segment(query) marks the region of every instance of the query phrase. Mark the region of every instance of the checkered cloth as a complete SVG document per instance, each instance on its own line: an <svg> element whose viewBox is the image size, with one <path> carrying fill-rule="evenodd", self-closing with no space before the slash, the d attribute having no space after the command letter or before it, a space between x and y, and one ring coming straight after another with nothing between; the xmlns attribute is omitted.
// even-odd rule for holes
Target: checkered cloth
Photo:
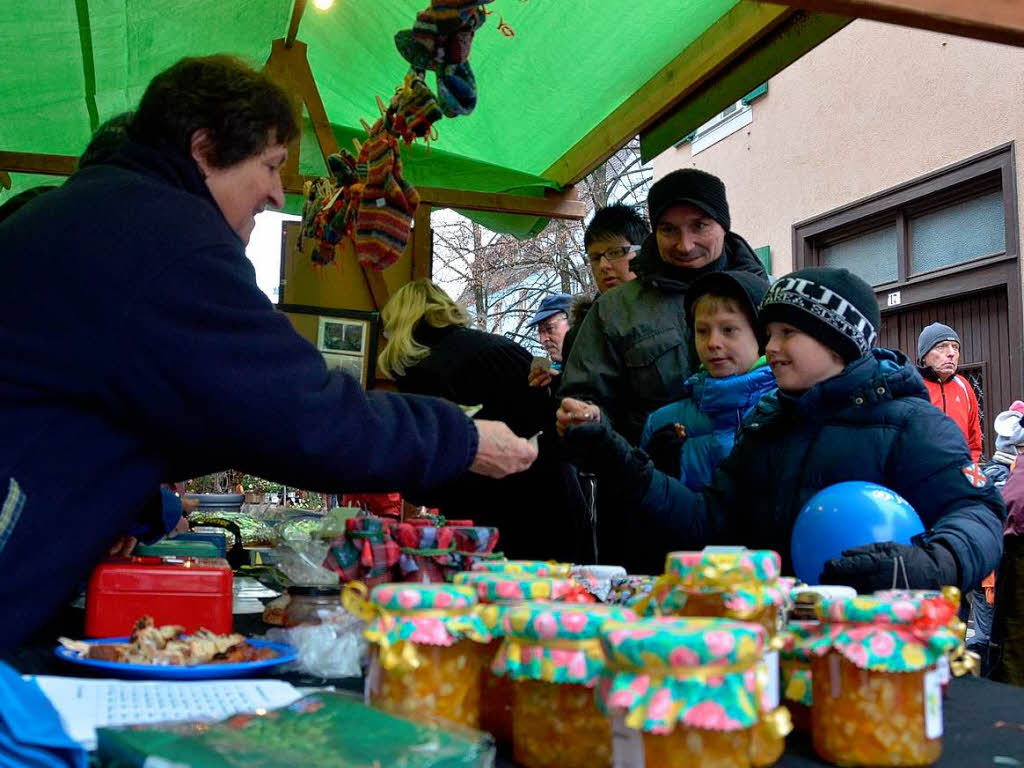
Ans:
<svg viewBox="0 0 1024 768"><path fill-rule="evenodd" d="M388 521L372 516L363 516L346 520L346 533L332 542L323 566L339 574L340 581L391 581L393 569L399 560L401 549L392 536L392 524Z"/></svg>

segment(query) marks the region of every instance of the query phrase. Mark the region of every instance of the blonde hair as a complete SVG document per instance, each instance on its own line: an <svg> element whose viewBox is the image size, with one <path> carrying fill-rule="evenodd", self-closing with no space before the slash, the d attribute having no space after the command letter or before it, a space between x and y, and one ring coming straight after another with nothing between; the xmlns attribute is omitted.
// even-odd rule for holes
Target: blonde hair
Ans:
<svg viewBox="0 0 1024 768"><path fill-rule="evenodd" d="M396 379L404 375L408 370L429 355L430 349L414 340L413 334L418 324L422 321L435 328L441 328L453 325L466 326L470 324L471 319L467 311L430 280L423 278L406 284L393 294L381 312L382 329L388 343L377 359L380 370L388 379Z"/></svg>

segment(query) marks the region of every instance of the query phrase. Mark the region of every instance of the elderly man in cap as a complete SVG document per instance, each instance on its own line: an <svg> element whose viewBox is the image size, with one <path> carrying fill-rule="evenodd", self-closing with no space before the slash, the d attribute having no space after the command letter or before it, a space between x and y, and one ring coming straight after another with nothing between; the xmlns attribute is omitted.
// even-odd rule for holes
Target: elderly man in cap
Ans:
<svg viewBox="0 0 1024 768"><path fill-rule="evenodd" d="M936 322L926 327L920 335L918 343L919 372L924 379L932 404L940 409L957 424L964 436L974 462L979 461L982 449L982 437L978 402L972 386L964 377L957 374L960 357L961 344L959 335L949 326Z"/></svg>
<svg viewBox="0 0 1024 768"><path fill-rule="evenodd" d="M569 294L560 293L544 298L535 314L526 327L531 328L537 328L538 338L542 346L549 356L553 372L560 371L563 363L562 352L563 340L569 328L569 313L571 308L572 298Z"/></svg>
<svg viewBox="0 0 1024 768"><path fill-rule="evenodd" d="M647 200L653 231L630 266L638 278L607 291L585 319L574 344L559 393L564 399L558 413L559 432L574 422L604 420L633 444L637 444L647 416L654 410L679 398L684 380L698 367L690 348L684 301L686 290L694 280L707 273L728 270L744 271L766 277L765 270L746 240L732 232L725 187L720 178L696 169L680 169L665 176L652 187Z"/></svg>

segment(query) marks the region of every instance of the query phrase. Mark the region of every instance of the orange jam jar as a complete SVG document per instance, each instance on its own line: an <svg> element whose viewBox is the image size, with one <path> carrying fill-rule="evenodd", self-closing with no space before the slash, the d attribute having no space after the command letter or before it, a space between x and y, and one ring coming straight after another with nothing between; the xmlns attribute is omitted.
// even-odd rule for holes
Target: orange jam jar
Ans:
<svg viewBox="0 0 1024 768"><path fill-rule="evenodd" d="M372 614L364 635L371 644L371 657L366 686L369 704L411 719L431 720L439 718L474 728L480 728L482 671L488 659L488 644L491 637L478 613L479 608L476 594L470 587L445 584L403 584L380 584L371 591L369 603L357 607L350 591L346 593L344 601L349 610L360 615Z"/></svg>
<svg viewBox="0 0 1024 768"><path fill-rule="evenodd" d="M951 603L942 597L918 599L874 595L843 599L826 599L817 605L817 616L825 625L821 638L809 644L814 655L811 666L812 688L812 743L817 754L826 761L845 766L930 766L941 756L943 731L941 681L937 666L939 658L957 647L959 640L948 627L955 614Z"/></svg>
<svg viewBox="0 0 1024 768"><path fill-rule="evenodd" d="M505 638L491 670L514 681L513 711L513 752L515 761L525 768L608 768L611 764L611 725L596 705L593 689L605 664L605 656L598 636L601 626L609 620L631 621L637 617L631 610L613 606L529 602L506 608L504 618Z"/></svg>
<svg viewBox="0 0 1024 768"><path fill-rule="evenodd" d="M961 602L961 592L956 586L945 586L940 591L932 590L886 590L875 592L877 596L905 599L933 599L941 597L949 602L953 608L953 616L948 627L958 637L959 645L948 654L940 657L937 664L944 696L948 691L948 685L953 675L959 676L980 670L980 656L965 649L967 624L960 619L958 614Z"/></svg>
<svg viewBox="0 0 1024 768"><path fill-rule="evenodd" d="M790 711L795 730L806 732L811 731L811 710L812 702L811 663L814 656L809 644L819 640L824 627L818 621L793 621L786 625L782 634L782 647L780 651L780 667L781 689L785 705Z"/></svg>
<svg viewBox="0 0 1024 768"><path fill-rule="evenodd" d="M471 566L471 572L513 573L525 576L564 578L570 578L571 564L554 562L529 560L515 560L495 559L476 562Z"/></svg>
<svg viewBox="0 0 1024 768"><path fill-rule="evenodd" d="M592 598L581 585L570 579L527 577L512 573L466 572L454 575L453 583L469 586L475 590L480 604L480 616L491 635L492 639L488 646L488 657L482 673L481 728L491 733L498 743L511 744L513 736L513 703L514 683L508 676L494 674L490 668L504 638L503 622L505 610L510 606L530 601L592 602Z"/></svg>
<svg viewBox="0 0 1024 768"><path fill-rule="evenodd" d="M760 625L721 619L658 617L629 622L606 622L600 635L608 660L597 689L598 705L612 721L614 764L661 768L747 768L752 765L755 737L761 723L760 702L764 681L761 673L765 631ZM772 718L779 740L788 732L788 720L784 709Z"/></svg>
<svg viewBox="0 0 1024 768"><path fill-rule="evenodd" d="M767 631L761 674L765 680L761 700L761 709L765 723L771 723L784 713L774 714L780 707L779 659L778 650L782 642L778 635L788 601L788 590L778 583L782 558L774 551L722 547L689 552L672 552L667 555L664 575L655 586L646 614L659 613L678 616L723 618L760 624ZM752 766L768 766L777 761L784 751L784 740L767 727L758 726L754 731Z"/></svg>

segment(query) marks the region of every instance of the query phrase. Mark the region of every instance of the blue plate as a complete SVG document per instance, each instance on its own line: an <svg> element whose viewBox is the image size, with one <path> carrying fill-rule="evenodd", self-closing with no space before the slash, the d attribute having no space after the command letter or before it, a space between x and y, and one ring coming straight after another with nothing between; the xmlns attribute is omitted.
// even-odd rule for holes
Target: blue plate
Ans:
<svg viewBox="0 0 1024 768"><path fill-rule="evenodd" d="M279 654L274 658L260 661L229 663L214 663L191 666L129 664L81 657L75 652L60 646L55 649L55 654L63 660L104 672L109 676L120 678L146 679L190 680L246 677L295 660L298 654L295 648L289 645L248 638L248 643L256 648L268 648ZM90 645L127 643L130 639L124 636L87 641Z"/></svg>

